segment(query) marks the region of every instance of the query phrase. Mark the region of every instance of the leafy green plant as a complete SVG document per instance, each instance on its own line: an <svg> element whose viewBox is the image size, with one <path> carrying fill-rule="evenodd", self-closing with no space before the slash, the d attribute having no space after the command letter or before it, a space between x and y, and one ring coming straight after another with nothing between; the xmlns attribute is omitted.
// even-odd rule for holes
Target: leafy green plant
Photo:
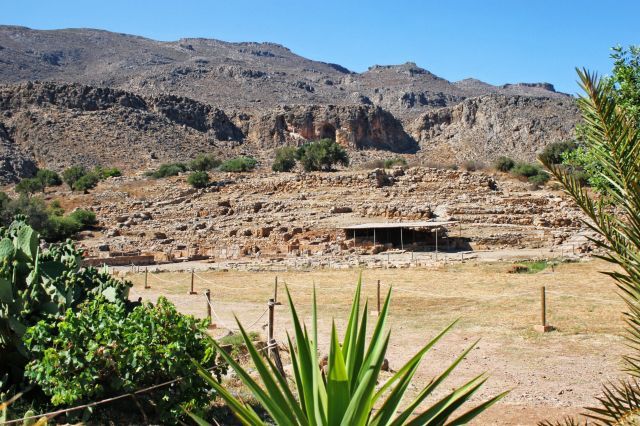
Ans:
<svg viewBox="0 0 640 426"><path fill-rule="evenodd" d="M244 156L239 156L223 162L220 166L219 169L224 172L247 172L253 170L257 164L257 160L252 157Z"/></svg>
<svg viewBox="0 0 640 426"><path fill-rule="evenodd" d="M190 170L195 171L206 171L213 170L221 164L221 161L212 154L199 154L196 158L189 162L188 166Z"/></svg>
<svg viewBox="0 0 640 426"><path fill-rule="evenodd" d="M627 306L625 314L631 353L625 357L626 369L631 376L640 377L640 134L630 110L620 105L612 85L585 70L577 70L584 93L578 100L584 123L582 130L587 149L598 165L598 175L608 183L600 197L595 198L587 189L583 188L578 180L562 166L546 163L545 165L579 206L589 219L585 224L597 234L598 238L591 238L592 242L606 251L599 257L621 268L605 273L614 279ZM617 385L605 387L602 407L591 409L588 415L605 424L637 424L640 418L637 402L640 398L640 389L635 381L630 380Z"/></svg>
<svg viewBox="0 0 640 426"><path fill-rule="evenodd" d="M183 163L167 163L161 165L157 170L145 173L146 175L155 179L158 179L172 176L176 176L184 172L188 169L187 165Z"/></svg>
<svg viewBox="0 0 640 426"><path fill-rule="evenodd" d="M116 167L104 168L106 167L96 166L93 172L94 173L98 176L101 181L110 177L117 177L122 176L122 174L121 170Z"/></svg>
<svg viewBox="0 0 640 426"><path fill-rule="evenodd" d="M536 187L542 186L548 182L550 178L550 176L546 173L543 172L529 177L528 181Z"/></svg>
<svg viewBox="0 0 640 426"><path fill-rule="evenodd" d="M100 295L112 301L127 299L130 283L116 280L106 273L98 271L94 268L80 268L81 252L71 243L55 244L44 250L40 250L38 233L23 221L17 221L7 228L0 228L0 311L0 378L5 374L10 374L13 383L20 381L22 377L22 368L29 358L23 345L22 338L27 328L42 320L49 321L69 309L74 309L85 300Z"/></svg>
<svg viewBox="0 0 640 426"><path fill-rule="evenodd" d="M17 193L29 196L39 191L44 191L44 186L40 180L36 178L27 178L22 180L15 186L15 190Z"/></svg>
<svg viewBox="0 0 640 426"><path fill-rule="evenodd" d="M187 178L187 183L188 183L195 188L204 188L208 186L210 181L208 173L204 171L195 171L190 174Z"/></svg>
<svg viewBox="0 0 640 426"><path fill-rule="evenodd" d="M44 188L45 187L58 186L62 184L62 180L58 173L54 171L47 169L41 169L37 171L35 178L41 182Z"/></svg>
<svg viewBox="0 0 640 426"><path fill-rule="evenodd" d="M423 388L413 400L401 409L402 400L424 355L453 325L448 327L425 346L377 390L376 386L389 342L390 334L386 329L390 298L390 291L367 345L367 329L368 307L366 302L360 315L361 284L358 283L344 339L341 343L334 323L332 328L327 370L326 375L319 367L318 358L317 305L314 291L311 334L301 322L291 296L287 290L294 331L295 345L290 337L288 341L294 377L293 387L278 372L273 363L264 359L238 320L238 325L261 382L257 381L225 351L219 351L261 405L269 413L276 425L411 425L444 424L457 425L467 423L506 394L493 397L452 420L448 420L486 381L484 374L476 377L454 390L425 410L418 412L418 408L442 383L475 345L467 349L444 371ZM244 425L267 425L253 409L233 395L200 367L199 374L207 380ZM190 414L200 424L206 424L198 415ZM220 344L213 342L218 349Z"/></svg>
<svg viewBox="0 0 640 426"><path fill-rule="evenodd" d="M77 165L68 168L64 170L62 175L64 182L68 185L69 189L74 190L76 182L81 178L87 173L86 169L83 166Z"/></svg>
<svg viewBox="0 0 640 426"><path fill-rule="evenodd" d="M516 176L528 178L539 174L544 173L540 166L535 164L525 163L518 163L511 169L511 173Z"/></svg>
<svg viewBox="0 0 640 426"><path fill-rule="evenodd" d="M512 170L515 166L515 164L516 164L514 160L510 158L505 156L501 156L495 161L494 166L495 169L502 172L508 172Z"/></svg>
<svg viewBox="0 0 640 426"><path fill-rule="evenodd" d="M134 391L144 387L180 378L174 385L161 388L149 394L141 394L137 398L149 401L160 419L167 421L183 414L180 405L192 410L207 406L210 397L207 393L207 384L198 374L192 358L209 370L215 366L215 351L208 343L206 331L207 322L180 314L166 298L161 297L155 306L148 303L134 308L129 312L123 303L112 303L99 297L82 303L76 311L67 310L62 319L56 322L41 321L27 330L23 341L32 358L25 371L26 377L41 387L54 405L69 405ZM214 374L219 378L224 372L224 366L217 366Z"/></svg>
<svg viewBox="0 0 640 426"><path fill-rule="evenodd" d="M349 163L349 158L344 148L331 139L322 139L320 140L307 143L299 147L296 154L297 158L301 163L305 171L328 171L332 169L334 165L340 164L347 167Z"/></svg>
<svg viewBox="0 0 640 426"><path fill-rule="evenodd" d="M90 226L93 226L97 224L96 214L92 211L84 209L77 209L70 213L68 217L80 224L82 228Z"/></svg>
<svg viewBox="0 0 640 426"><path fill-rule="evenodd" d="M73 185L73 189L77 191L87 192L89 190L94 188L98 184L100 180L100 176L94 172L90 172L80 177Z"/></svg>
<svg viewBox="0 0 640 426"><path fill-rule="evenodd" d="M563 158L569 153L573 151L577 148L577 143L574 141L561 141L559 142L554 142L546 146L542 152L538 156L541 162L551 164L559 164L563 162Z"/></svg>
<svg viewBox="0 0 640 426"><path fill-rule="evenodd" d="M276 172L289 172L295 167L296 163L296 151L297 151L295 147L283 147L276 150L276 154L275 159L272 165L272 170Z"/></svg>

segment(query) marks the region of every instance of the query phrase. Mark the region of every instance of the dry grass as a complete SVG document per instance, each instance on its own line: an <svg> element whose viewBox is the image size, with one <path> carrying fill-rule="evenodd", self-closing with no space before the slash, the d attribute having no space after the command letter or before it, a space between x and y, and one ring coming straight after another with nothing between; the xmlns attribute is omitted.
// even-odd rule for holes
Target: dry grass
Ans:
<svg viewBox="0 0 640 426"><path fill-rule="evenodd" d="M382 269L362 271L363 290L371 305L375 305L376 281L381 280L384 295L391 284L393 288L390 324L393 330L389 356L392 368L404 362L427 340L456 318L461 318L458 326L429 356L430 361L420 368L416 381L423 385L475 339L482 338L479 348L470 355L456 377L457 382L487 370L492 378L479 397L486 397L508 388L515 388L504 402L477 424L522 424L519 419L539 419L577 413L581 406L592 405L600 383L618 376L620 354L624 352L622 337L624 305L615 293L615 286L609 278L597 272L611 267L603 262L594 261L583 263L569 263L534 274L509 274L510 263L469 263L445 266L437 269ZM250 324L265 310L267 298L273 297L275 274L250 272L204 272L195 277L195 290L211 289L214 306L225 324L231 324L234 312L244 324ZM320 270L309 272L279 273L279 300L285 301L283 283L287 283L298 308L308 319L313 283L317 287L321 333L327 337L332 317L336 318L338 328L343 328L359 270ZM128 277L136 284L131 295L154 299L161 294L167 295L184 312L203 317L206 306L201 293L195 297L187 295L190 278L189 273L149 273L150 290L142 290L143 274ZM548 322L559 330L542 336L532 330L540 321L540 288L543 284L547 288ZM282 341L289 326L287 306L277 307L276 338ZM264 318L253 328L260 331ZM321 347L326 347L327 341L320 341Z"/></svg>

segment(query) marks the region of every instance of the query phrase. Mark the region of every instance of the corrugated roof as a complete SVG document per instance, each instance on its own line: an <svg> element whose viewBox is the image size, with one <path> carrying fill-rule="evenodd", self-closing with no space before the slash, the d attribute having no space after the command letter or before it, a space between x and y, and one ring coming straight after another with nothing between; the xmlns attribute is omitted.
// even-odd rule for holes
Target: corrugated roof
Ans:
<svg viewBox="0 0 640 426"><path fill-rule="evenodd" d="M458 223L457 221L415 221L413 222L386 222L368 223L353 225L345 226L340 228L348 230L367 229L394 228L432 228Z"/></svg>

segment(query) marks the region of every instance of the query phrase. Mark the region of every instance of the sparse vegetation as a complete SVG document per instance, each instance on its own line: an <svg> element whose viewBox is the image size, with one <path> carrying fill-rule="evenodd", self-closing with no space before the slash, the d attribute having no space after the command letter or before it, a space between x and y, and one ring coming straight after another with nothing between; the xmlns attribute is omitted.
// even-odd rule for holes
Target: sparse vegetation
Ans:
<svg viewBox="0 0 640 426"><path fill-rule="evenodd" d="M16 192L23 195L30 196L39 191L44 191L44 186L40 180L36 178L27 178L21 180L15 187Z"/></svg>
<svg viewBox="0 0 640 426"><path fill-rule="evenodd" d="M207 171L212 170L221 165L221 161L212 154L199 154L196 158L189 162L188 168L193 171Z"/></svg>
<svg viewBox="0 0 640 426"><path fill-rule="evenodd" d="M100 182L100 177L97 173L93 172L88 172L82 176L74 183L73 188L76 191L87 192L95 187Z"/></svg>
<svg viewBox="0 0 640 426"><path fill-rule="evenodd" d="M86 169L82 166L76 165L77 166L72 166L64 170L62 175L64 182L68 185L69 189L74 190L76 182L83 176L87 173Z"/></svg>
<svg viewBox="0 0 640 426"><path fill-rule="evenodd" d="M58 186L62 184L62 180L58 173L54 171L46 169L42 169L37 171L35 178L39 180L42 183L43 187L47 187Z"/></svg>
<svg viewBox="0 0 640 426"><path fill-rule="evenodd" d="M219 167L220 171L227 172L247 172L251 171L255 168L257 164L257 160L252 157L244 156L238 156L222 163Z"/></svg>
<svg viewBox="0 0 640 426"><path fill-rule="evenodd" d="M195 188L204 188L208 186L210 181L208 173L205 171L194 171L189 175L187 179L187 183L188 183Z"/></svg>
<svg viewBox="0 0 640 426"><path fill-rule="evenodd" d="M408 164L406 160L404 158L400 157L396 157L384 160L383 167L386 168L391 168L395 166L399 166L406 167Z"/></svg>
<svg viewBox="0 0 640 426"><path fill-rule="evenodd" d="M347 153L344 148L331 139L323 139L307 143L298 148L296 156L301 163L305 171L327 171L332 170L333 166L339 164L344 166L348 166L349 160Z"/></svg>
<svg viewBox="0 0 640 426"><path fill-rule="evenodd" d="M117 177L122 176L121 170L115 167L108 168L104 168L99 166L94 169L94 173L99 176L100 180L103 180L112 177Z"/></svg>
<svg viewBox="0 0 640 426"><path fill-rule="evenodd" d="M563 141L552 143L546 146L542 152L538 157L540 161L546 164L559 164L563 162L563 158L577 148L577 145L575 141Z"/></svg>
<svg viewBox="0 0 640 426"><path fill-rule="evenodd" d="M463 170L470 171L475 171L482 170L485 168L484 164L478 161L472 160L467 160L469 161L465 161L462 165Z"/></svg>
<svg viewBox="0 0 640 426"><path fill-rule="evenodd" d="M514 160L510 158L505 156L501 156L495 161L494 166L496 170L503 172L508 172L512 170L515 166L516 164Z"/></svg>
<svg viewBox="0 0 640 426"><path fill-rule="evenodd" d="M157 179L164 178L172 176L176 176L187 171L188 169L187 165L183 163L166 163L161 165L157 170L145 173L148 176Z"/></svg>
<svg viewBox="0 0 640 426"><path fill-rule="evenodd" d="M0 192L0 226L9 226L16 216L22 216L25 221L38 232L48 241L60 241L70 237L84 229L97 223L95 213L85 210L79 209L67 216L64 216L64 211L57 201L52 202L48 207L42 198L38 197L29 197L22 195L16 199L12 199L5 194Z"/></svg>
<svg viewBox="0 0 640 426"><path fill-rule="evenodd" d="M276 154L275 159L272 165L272 170L276 172L289 172L295 167L296 163L296 151L297 151L295 147L283 147L276 150Z"/></svg>

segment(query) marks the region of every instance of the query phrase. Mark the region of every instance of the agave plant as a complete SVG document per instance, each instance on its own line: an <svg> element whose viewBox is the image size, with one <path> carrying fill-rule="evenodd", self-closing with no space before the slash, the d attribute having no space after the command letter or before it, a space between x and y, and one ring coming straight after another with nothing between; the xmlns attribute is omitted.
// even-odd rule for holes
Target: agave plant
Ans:
<svg viewBox="0 0 640 426"><path fill-rule="evenodd" d="M589 220L585 222L599 237L590 240L605 251L598 257L621 267L623 271L605 272L614 279L628 308L625 314L628 331L627 337L632 352L625 357L626 369L631 376L640 377L640 133L632 116L617 103L612 85L585 70L577 70L584 94L578 101L584 123L583 132L588 149L593 153L600 167L599 175L608 183L605 194L596 200L588 189L582 187L577 179L560 166L549 164L545 165L587 216ZM640 388L635 380L629 380L606 386L600 399L601 407L590 408L586 416L595 420L597 424L634 425L640 424ZM566 419L564 425L578 424L572 419Z"/></svg>
<svg viewBox="0 0 640 426"><path fill-rule="evenodd" d="M287 294L294 328L295 344L288 334L288 343L292 364L293 380L289 381L280 374L274 364L260 354L238 320L238 326L260 379L260 384L225 351L218 347L220 353L234 370L256 399L277 425L422 425L465 424L503 397L506 393L502 393L461 414L453 420L449 420L460 408L483 384L487 378L483 373L449 393L426 409L420 409L422 404L451 373L475 345L468 348L446 369L437 377L430 381L407 405L403 405L403 398L424 356L455 323L450 325L418 351L414 356L381 386L377 386L390 337L387 324L391 290L379 315L372 334L367 345L367 301L361 312L361 280L356 289L344 338L340 343L334 322L332 328L326 375L318 363L317 306L314 289L311 334L302 323L287 288ZM205 370L200 367L199 372L219 394L242 423L248 425L267 425L252 408L227 390ZM191 415L200 424L207 424L202 419Z"/></svg>

